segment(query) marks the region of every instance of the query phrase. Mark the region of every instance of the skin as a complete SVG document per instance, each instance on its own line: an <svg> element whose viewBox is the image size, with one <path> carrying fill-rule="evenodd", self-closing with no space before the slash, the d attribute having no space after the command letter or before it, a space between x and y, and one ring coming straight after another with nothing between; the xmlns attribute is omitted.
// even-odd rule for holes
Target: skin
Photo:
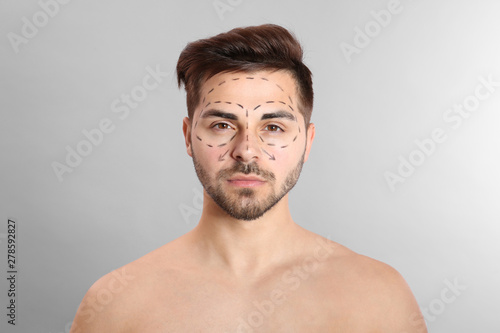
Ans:
<svg viewBox="0 0 500 333"><path fill-rule="evenodd" d="M286 71L264 71L255 73L231 73L219 74L206 81L202 88L202 99L192 119L184 118L183 125L187 154L194 158L198 175L205 189L202 215L198 224L193 230L137 260L102 277L87 292L76 315L71 332L346 332L423 333L427 331L418 306L409 287L399 273L390 266L354 252L339 244L306 230L294 222L289 211L288 190L293 187L303 162L307 161L315 135L314 124L305 125L299 110L295 81ZM263 115L281 111L288 111L294 117L263 119ZM225 201L233 209L230 213L221 201Z"/></svg>

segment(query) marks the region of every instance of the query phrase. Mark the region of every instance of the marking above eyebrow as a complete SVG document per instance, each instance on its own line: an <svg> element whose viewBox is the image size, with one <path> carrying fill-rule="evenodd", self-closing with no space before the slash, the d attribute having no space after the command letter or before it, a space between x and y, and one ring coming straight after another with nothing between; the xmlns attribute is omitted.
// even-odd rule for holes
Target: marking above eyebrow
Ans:
<svg viewBox="0 0 500 333"><path fill-rule="evenodd" d="M293 111L295 110L291 107L293 106L288 105L289 108Z"/></svg>
<svg viewBox="0 0 500 333"><path fill-rule="evenodd" d="M227 81L223 81L219 83L218 86L219 86L225 83Z"/></svg>
<svg viewBox="0 0 500 333"><path fill-rule="evenodd" d="M225 143L218 145L218 147L222 147L226 145L228 143Z"/></svg>
<svg viewBox="0 0 500 333"><path fill-rule="evenodd" d="M228 141L231 142L233 140L236 135L235 133L232 138L231 136L231 139Z"/></svg>
<svg viewBox="0 0 500 333"><path fill-rule="evenodd" d="M215 101L214 104L222 103L221 102L221 101Z"/></svg>
<svg viewBox="0 0 500 333"><path fill-rule="evenodd" d="M266 101L266 103L274 103L274 101Z"/></svg>
<svg viewBox="0 0 500 333"><path fill-rule="evenodd" d="M246 79L254 79L254 77L246 77Z"/></svg>
<svg viewBox="0 0 500 333"><path fill-rule="evenodd" d="M224 103L228 104L232 104L233 103L227 101Z"/></svg>
<svg viewBox="0 0 500 333"><path fill-rule="evenodd" d="M210 91L208 91L207 95L211 93L214 89L213 87Z"/></svg>
<svg viewBox="0 0 500 333"><path fill-rule="evenodd" d="M289 96L288 97L289 99L292 104L293 104L292 98Z"/></svg>
<svg viewBox="0 0 500 333"><path fill-rule="evenodd" d="M239 80L241 78L234 78L231 80Z"/></svg>
<svg viewBox="0 0 500 333"><path fill-rule="evenodd" d="M262 114L261 120L279 118L283 118L288 119L293 121L297 118L294 115L286 111L279 111L275 112Z"/></svg>
<svg viewBox="0 0 500 333"><path fill-rule="evenodd" d="M277 101L280 103L286 105L286 103L282 101Z"/></svg>
<svg viewBox="0 0 500 333"><path fill-rule="evenodd" d="M254 110L258 109L261 105L257 105L253 110Z"/></svg>
<svg viewBox="0 0 500 333"><path fill-rule="evenodd" d="M239 120L238 119L237 115L214 109L210 109L210 110L205 111L201 118L216 117L227 119L235 120Z"/></svg>
<svg viewBox="0 0 500 333"><path fill-rule="evenodd" d="M282 87L280 85L276 84L277 87L282 91L284 91Z"/></svg>
<svg viewBox="0 0 500 333"><path fill-rule="evenodd" d="M261 77L262 80L269 81L267 78Z"/></svg>
<svg viewBox="0 0 500 333"><path fill-rule="evenodd" d="M237 105L241 108L243 109L244 107L240 104L236 103L236 105Z"/></svg>
<svg viewBox="0 0 500 333"><path fill-rule="evenodd" d="M213 145L207 144L207 146L212 147L213 147Z"/></svg>
<svg viewBox="0 0 500 333"><path fill-rule="evenodd" d="M207 102L209 103L205 105L205 108L209 106L211 103L212 102Z"/></svg>

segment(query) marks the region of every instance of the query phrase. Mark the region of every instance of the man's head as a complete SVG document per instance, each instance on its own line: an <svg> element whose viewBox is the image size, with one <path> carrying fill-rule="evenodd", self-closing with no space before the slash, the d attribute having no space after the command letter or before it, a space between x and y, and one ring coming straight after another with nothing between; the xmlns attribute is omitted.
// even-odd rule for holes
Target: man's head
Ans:
<svg viewBox="0 0 500 333"><path fill-rule="evenodd" d="M192 156L197 174L206 191L217 205L232 217L242 220L253 220L258 218L278 203L297 182L303 164L307 159L314 136L314 125L309 123L313 96L310 72L301 60L302 52L298 43L285 29L272 25L235 29L227 33L189 44L181 55L178 64L178 80L186 85L189 118L184 119L184 131L188 155Z"/></svg>

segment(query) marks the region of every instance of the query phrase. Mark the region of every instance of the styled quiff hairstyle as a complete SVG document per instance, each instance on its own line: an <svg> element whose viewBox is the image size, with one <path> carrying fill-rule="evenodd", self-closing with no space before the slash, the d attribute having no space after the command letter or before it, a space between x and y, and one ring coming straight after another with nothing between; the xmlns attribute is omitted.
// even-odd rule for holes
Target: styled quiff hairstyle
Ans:
<svg viewBox="0 0 500 333"><path fill-rule="evenodd" d="M177 79L179 88L184 85L186 92L188 115L192 120L196 107L200 104L202 84L216 74L227 72L245 72L249 73L262 70L284 70L289 72L296 81L299 99L298 107L304 117L306 126L309 124L313 106L313 99L312 74L306 65L302 62L303 52L301 45L291 33L281 26L270 24L265 25L236 28L207 39L202 39L189 43L181 53L177 65Z"/></svg>

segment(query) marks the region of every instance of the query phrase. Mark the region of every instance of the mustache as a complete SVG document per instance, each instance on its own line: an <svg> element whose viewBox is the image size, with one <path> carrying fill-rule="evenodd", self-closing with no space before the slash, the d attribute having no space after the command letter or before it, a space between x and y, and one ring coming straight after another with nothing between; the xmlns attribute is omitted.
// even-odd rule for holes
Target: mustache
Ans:
<svg viewBox="0 0 500 333"><path fill-rule="evenodd" d="M256 162L252 162L247 164L240 161L237 161L232 167L225 169L221 170L218 174L217 178L220 180L226 179L237 173L241 173L246 175L250 174L254 174L263 178L270 181L275 181L276 178L274 173L272 172L261 169Z"/></svg>

